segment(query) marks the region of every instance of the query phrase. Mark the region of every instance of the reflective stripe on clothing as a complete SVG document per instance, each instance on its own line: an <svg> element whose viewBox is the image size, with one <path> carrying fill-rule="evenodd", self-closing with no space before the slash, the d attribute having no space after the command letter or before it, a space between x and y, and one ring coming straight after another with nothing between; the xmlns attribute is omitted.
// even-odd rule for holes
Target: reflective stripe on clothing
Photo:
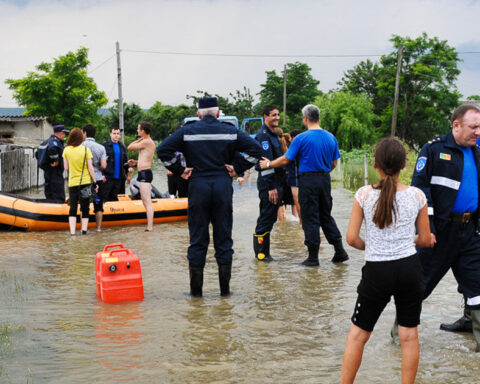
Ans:
<svg viewBox="0 0 480 384"><path fill-rule="evenodd" d="M237 140L237 134L195 134L191 135L183 135L184 141L218 141L223 140L232 141Z"/></svg>
<svg viewBox="0 0 480 384"><path fill-rule="evenodd" d="M430 184L439 185L458 190L460 186L460 182L452 179L440 176L432 176Z"/></svg>

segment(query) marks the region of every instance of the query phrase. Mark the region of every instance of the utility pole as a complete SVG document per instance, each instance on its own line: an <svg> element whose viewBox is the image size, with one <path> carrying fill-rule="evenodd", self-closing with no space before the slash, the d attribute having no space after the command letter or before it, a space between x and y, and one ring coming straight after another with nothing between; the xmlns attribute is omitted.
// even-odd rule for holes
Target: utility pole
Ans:
<svg viewBox="0 0 480 384"><path fill-rule="evenodd" d="M284 76L283 95L283 125L285 128L286 124L286 97L287 91L286 93L287 77L287 66L288 65L284 64Z"/></svg>
<svg viewBox="0 0 480 384"><path fill-rule="evenodd" d="M395 88L394 101L392 119L391 134L392 138L395 135L397 120L398 105L399 91L400 76L401 68L401 63L403 51L403 46L400 46L398 50L397 70L396 77Z"/></svg>
<svg viewBox="0 0 480 384"><path fill-rule="evenodd" d="M116 45L117 66L118 88L118 98L119 120L119 127L120 131L122 134L122 143L124 143L124 117L123 108L122 85L121 71L120 50L119 43L117 40Z"/></svg>

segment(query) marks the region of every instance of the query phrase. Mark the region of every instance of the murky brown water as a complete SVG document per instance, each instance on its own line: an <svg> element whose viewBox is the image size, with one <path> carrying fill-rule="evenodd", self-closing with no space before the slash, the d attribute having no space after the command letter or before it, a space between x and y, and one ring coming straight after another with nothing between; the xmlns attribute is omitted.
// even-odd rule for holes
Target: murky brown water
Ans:
<svg viewBox="0 0 480 384"><path fill-rule="evenodd" d="M188 276L186 255L188 231L186 222L156 225L153 233L143 233L143 226L105 229L102 233L71 237L65 232L28 233L0 231L0 383L334 383L339 381L343 351L363 262L363 253L347 247L352 259L344 265L334 265L329 262L334 249L324 242L321 251L321 267L305 268L299 265L305 256L302 230L293 218L276 224L272 237L272 249L277 258L276 263L262 264L255 262L252 251L252 234L258 212L256 185L253 181L234 188L234 263L231 286L234 293L230 298L220 298L216 264L210 247L205 274L204 299L191 299L188 294ZM440 321L455 319L460 313L461 301L450 273L425 304L420 328L421 358L417 383L479 383L480 370L472 336L449 334L439 330ZM145 301L105 305L95 297L94 256L105 244L120 242L140 255L145 291ZM394 315L394 304L389 304L367 345L357 383L400 383L400 347L390 340L389 331ZM334 215L342 233L346 232L353 194L339 185L334 191ZM163 192L166 188L165 171L159 165L153 181Z"/></svg>

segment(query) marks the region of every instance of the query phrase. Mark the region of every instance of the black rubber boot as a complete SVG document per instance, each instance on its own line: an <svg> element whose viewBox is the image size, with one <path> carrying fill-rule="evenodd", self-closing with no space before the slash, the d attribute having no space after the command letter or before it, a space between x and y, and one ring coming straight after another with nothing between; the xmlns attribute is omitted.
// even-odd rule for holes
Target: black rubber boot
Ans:
<svg viewBox="0 0 480 384"><path fill-rule="evenodd" d="M218 268L219 276L220 292L221 296L229 296L230 294L230 289L229 285L231 277L231 265L219 265Z"/></svg>
<svg viewBox="0 0 480 384"><path fill-rule="evenodd" d="M203 277L203 267L189 267L190 277L190 292L192 297L202 297Z"/></svg>
<svg viewBox="0 0 480 384"><path fill-rule="evenodd" d="M318 260L319 247L308 247L308 255L307 259L302 262L301 264L305 266L319 266L319 258Z"/></svg>
<svg viewBox="0 0 480 384"><path fill-rule="evenodd" d="M471 313L472 326L473 330L473 334L477 344L476 348L476 352L480 352L480 310L472 310Z"/></svg>
<svg viewBox="0 0 480 384"><path fill-rule="evenodd" d="M270 262L274 260L270 254L270 232L267 232L259 236L256 232L253 236L253 245L256 259L260 261Z"/></svg>
<svg viewBox="0 0 480 384"><path fill-rule="evenodd" d="M443 323L440 325L440 329L445 331L454 332L467 332L471 333L472 331L472 321L471 314L469 309L465 308L464 311L464 315L459 319L453 323Z"/></svg>
<svg viewBox="0 0 480 384"><path fill-rule="evenodd" d="M334 255L331 261L334 263L338 263L346 261L350 258L349 257L345 250L343 246L342 239L336 240L333 244L335 251Z"/></svg>

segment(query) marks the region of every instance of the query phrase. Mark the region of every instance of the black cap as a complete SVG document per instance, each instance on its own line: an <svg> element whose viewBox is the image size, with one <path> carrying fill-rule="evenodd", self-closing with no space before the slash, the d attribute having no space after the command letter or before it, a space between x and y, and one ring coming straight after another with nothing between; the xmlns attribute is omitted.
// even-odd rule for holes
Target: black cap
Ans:
<svg viewBox="0 0 480 384"><path fill-rule="evenodd" d="M199 99L198 106L199 109L203 109L215 107L218 107L218 101L216 97L204 97Z"/></svg>

